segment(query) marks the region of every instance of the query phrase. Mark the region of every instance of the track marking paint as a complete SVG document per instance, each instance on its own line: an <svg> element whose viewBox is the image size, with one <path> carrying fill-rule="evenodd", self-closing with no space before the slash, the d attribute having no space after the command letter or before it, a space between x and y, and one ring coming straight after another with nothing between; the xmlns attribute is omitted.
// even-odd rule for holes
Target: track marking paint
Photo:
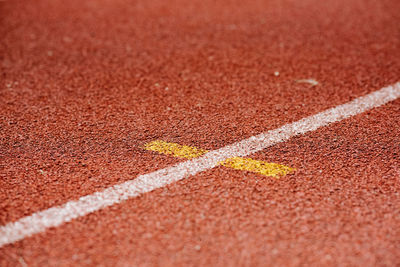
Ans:
<svg viewBox="0 0 400 267"><path fill-rule="evenodd" d="M145 149L147 150L154 151L158 152L162 154L173 155L174 157L185 158L189 159L196 158L205 154L209 151L201 149L198 148L182 145L175 143L166 142L161 140L155 140L145 145Z"/></svg>
<svg viewBox="0 0 400 267"><path fill-rule="evenodd" d="M262 161L255 160L250 158L234 157L226 160L219 164L227 167L235 169L253 172L268 176L279 178L279 176L283 176L295 170L294 169L286 166L275 163L270 163Z"/></svg>
<svg viewBox="0 0 400 267"><path fill-rule="evenodd" d="M51 227L56 227L72 220L126 200L154 190L180 180L215 167L221 162L234 157L243 157L289 139L294 136L313 131L319 128L361 113L376 107L383 105L400 97L400 82L399 82L338 106L304 118L298 121L284 125L277 129L262 133L205 154L201 157L192 159L157 171L139 176L132 180L108 188L102 191L81 197L77 200L72 200L62 205L43 210L9 223L0 227L0 247L23 239L34 234L40 233Z"/></svg>
<svg viewBox="0 0 400 267"><path fill-rule="evenodd" d="M234 169L253 172L268 176L279 178L279 176L283 176L289 173L295 169L286 166L275 163L270 163L249 158L233 157L235 158L230 158L220 163L220 165ZM186 158L190 159L198 157L210 151L206 150L200 149L199 148L182 145L175 143L167 142L160 140L155 140L145 145L146 150L154 151L162 154L171 155L181 158Z"/></svg>

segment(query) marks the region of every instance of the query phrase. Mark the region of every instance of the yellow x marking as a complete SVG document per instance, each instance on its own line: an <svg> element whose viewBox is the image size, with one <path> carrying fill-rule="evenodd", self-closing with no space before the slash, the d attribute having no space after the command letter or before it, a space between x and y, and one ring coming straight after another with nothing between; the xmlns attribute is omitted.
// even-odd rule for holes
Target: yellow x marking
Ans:
<svg viewBox="0 0 400 267"><path fill-rule="evenodd" d="M279 178L279 176L283 176L295 170L295 169L282 165L275 163L270 163L262 161L255 160L250 158L234 157L226 160L220 163L220 165L234 169L248 171L268 176ZM171 155L175 157L191 159L194 158L199 157L208 152L208 150L200 149L199 148L182 145L175 143L171 143L160 140L155 140L145 145L145 149L148 150L158 152L162 154Z"/></svg>

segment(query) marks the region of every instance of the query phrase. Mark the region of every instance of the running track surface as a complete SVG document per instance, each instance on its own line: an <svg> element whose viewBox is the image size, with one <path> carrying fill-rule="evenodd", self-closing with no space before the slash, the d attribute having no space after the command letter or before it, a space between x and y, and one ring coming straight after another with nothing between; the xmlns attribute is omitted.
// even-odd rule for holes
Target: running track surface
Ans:
<svg viewBox="0 0 400 267"><path fill-rule="evenodd" d="M400 2L393 0L371 1L352 0L256 1L157 1L87 0L0 1L1 118L0 147L0 225L6 225L33 214L187 160L144 150L145 145L157 139L209 150L214 150L334 107L398 82L400 75ZM163 187L4 246L0 248L0 266L54 266L101 265L109 266L230 265L242 266L265 265L396 266L400 264L400 99L308 133L290 139L253 154L250 158L292 166L296 171L279 179L219 166ZM297 81L312 78L319 82L317 86Z"/></svg>

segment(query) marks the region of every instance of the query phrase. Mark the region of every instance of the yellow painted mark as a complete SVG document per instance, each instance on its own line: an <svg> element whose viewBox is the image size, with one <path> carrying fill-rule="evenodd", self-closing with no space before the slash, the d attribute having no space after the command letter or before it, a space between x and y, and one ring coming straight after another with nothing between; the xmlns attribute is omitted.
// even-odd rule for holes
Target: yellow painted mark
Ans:
<svg viewBox="0 0 400 267"><path fill-rule="evenodd" d="M256 160L249 158L233 157L235 158L230 158L219 164L235 169L248 171L258 173L263 175L270 176L274 177L283 176L295 170L287 166L274 163L270 163Z"/></svg>
<svg viewBox="0 0 400 267"><path fill-rule="evenodd" d="M190 159L198 157L208 152L207 150L200 149L193 147L166 142L159 140L155 140L145 145L145 149L158 152L164 154L173 155L174 157L185 158Z"/></svg>
<svg viewBox="0 0 400 267"><path fill-rule="evenodd" d="M249 158L233 157L235 158L230 158L220 163L220 165L231 168L239 170L243 170L257 173L268 176L276 177L283 176L295 170L287 166L275 163L270 163L256 160ZM145 145L145 149L158 152L164 154L171 155L175 157L184 158L190 159L198 157L208 152L208 150L201 149L194 147L187 146L174 143L165 142L161 140L155 140Z"/></svg>

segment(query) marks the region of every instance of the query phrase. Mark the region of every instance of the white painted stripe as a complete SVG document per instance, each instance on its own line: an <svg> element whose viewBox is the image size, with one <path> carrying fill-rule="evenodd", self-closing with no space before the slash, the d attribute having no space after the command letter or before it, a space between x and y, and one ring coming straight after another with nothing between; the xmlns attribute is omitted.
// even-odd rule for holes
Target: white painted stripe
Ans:
<svg viewBox="0 0 400 267"><path fill-rule="evenodd" d="M400 82L390 86L386 87L350 102L283 126L277 129L266 132L216 150L208 152L204 156L183 162L145 175L141 175L134 179L108 188L103 191L82 197L77 200L68 202L60 206L53 207L33 214L0 227L0 247L17 241L34 234L40 233L51 227L55 227L74 219L134 197L188 177L217 166L220 162L233 157L243 157L289 139L294 136L306 133L327 125L385 104L400 97Z"/></svg>

